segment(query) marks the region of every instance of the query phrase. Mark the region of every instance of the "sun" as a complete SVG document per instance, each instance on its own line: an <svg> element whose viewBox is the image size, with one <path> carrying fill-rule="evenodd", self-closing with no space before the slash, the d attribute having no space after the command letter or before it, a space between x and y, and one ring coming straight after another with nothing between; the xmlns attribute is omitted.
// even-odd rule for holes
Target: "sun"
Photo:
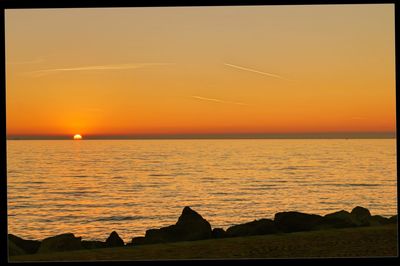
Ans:
<svg viewBox="0 0 400 266"><path fill-rule="evenodd" d="M79 134L75 134L73 138L75 140L81 140L82 138L83 137Z"/></svg>

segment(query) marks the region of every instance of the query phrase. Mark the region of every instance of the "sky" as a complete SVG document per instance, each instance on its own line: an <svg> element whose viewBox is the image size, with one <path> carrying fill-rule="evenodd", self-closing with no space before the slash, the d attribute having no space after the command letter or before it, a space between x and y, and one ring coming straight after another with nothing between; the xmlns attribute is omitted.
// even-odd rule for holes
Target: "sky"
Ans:
<svg viewBox="0 0 400 266"><path fill-rule="evenodd" d="M114 137L123 136L224 135L228 134L245 135L279 134L362 133L385 134L396 131L394 4L364 4L358 5L194 7L55 9L5 10L6 54L6 118L8 137L26 136L45 137L70 136L74 135Z"/></svg>

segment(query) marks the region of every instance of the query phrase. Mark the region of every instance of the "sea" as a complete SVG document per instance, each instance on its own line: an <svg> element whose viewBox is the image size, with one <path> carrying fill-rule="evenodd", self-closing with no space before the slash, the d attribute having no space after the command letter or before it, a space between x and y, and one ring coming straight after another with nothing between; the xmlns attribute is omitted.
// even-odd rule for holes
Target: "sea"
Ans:
<svg viewBox="0 0 400 266"><path fill-rule="evenodd" d="M146 230L175 224L185 206L189 206L209 222L213 228L222 228L263 218L273 219L275 213L285 211L297 211L322 215L341 210L351 211L356 205L368 208L372 215L381 215L387 217L397 214L397 192L396 139L263 139L163 140L7 140L7 174L8 232L27 239L41 239L63 233L72 233L87 240L105 240L114 229L127 244L133 237L144 236Z"/></svg>

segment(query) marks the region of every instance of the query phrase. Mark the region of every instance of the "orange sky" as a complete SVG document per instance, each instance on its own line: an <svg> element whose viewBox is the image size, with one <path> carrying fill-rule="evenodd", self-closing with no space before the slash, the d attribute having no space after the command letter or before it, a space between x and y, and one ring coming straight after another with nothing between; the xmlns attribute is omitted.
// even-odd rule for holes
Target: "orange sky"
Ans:
<svg viewBox="0 0 400 266"><path fill-rule="evenodd" d="M351 132L395 132L395 71L394 38L394 4L381 5L342 5L306 6L138 8L88 9L6 10L6 79L7 135L88 135L252 133Z"/></svg>

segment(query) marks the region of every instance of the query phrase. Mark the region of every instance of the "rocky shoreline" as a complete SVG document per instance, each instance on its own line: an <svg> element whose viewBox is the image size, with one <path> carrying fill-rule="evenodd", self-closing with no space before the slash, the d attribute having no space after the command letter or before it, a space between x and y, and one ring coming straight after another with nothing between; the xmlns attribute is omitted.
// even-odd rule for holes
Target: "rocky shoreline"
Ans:
<svg viewBox="0 0 400 266"><path fill-rule="evenodd" d="M377 215L372 215L368 209L357 206L350 212L343 210L325 215L308 214L294 211L276 213L273 219L261 219L246 223L231 226L226 230L219 228L212 228L209 222L196 212L189 207L185 207L176 224L156 229L151 229L147 230L144 237L133 237L130 243L125 243L119 236L117 232L113 231L105 241L90 241L84 240L80 237L75 237L73 233L68 233L46 238L42 240L26 240L12 234L8 234L9 256L79 250L105 248L142 245L151 244L224 238L286 233L306 231L322 230L336 228L343 228L375 226L397 223L397 215L387 218Z"/></svg>

